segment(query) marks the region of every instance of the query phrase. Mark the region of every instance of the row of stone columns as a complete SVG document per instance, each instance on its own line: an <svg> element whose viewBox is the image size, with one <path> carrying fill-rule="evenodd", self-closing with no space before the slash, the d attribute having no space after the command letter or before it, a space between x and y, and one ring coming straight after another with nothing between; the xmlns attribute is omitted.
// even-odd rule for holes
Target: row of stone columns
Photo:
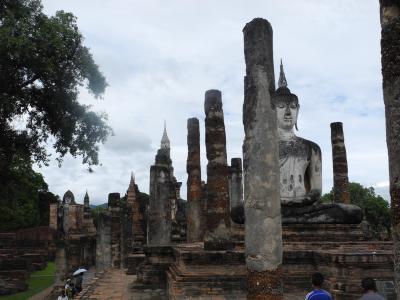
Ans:
<svg viewBox="0 0 400 300"><path fill-rule="evenodd" d="M230 213L231 207L238 208L242 202L242 170L240 158L233 158L231 168L227 164L226 139L221 92L217 90L208 90L205 94L205 132L206 150L208 162L207 167L207 182L206 195L204 195L204 190L201 179L200 152L200 132L198 119L194 118L188 119L188 134L187 138L188 148L187 171L188 175L187 188L187 203L188 207L187 214L187 238L188 242L204 241L204 246L206 250L225 250L233 247L230 230L231 224L231 218ZM206 198L206 205L202 203Z"/></svg>

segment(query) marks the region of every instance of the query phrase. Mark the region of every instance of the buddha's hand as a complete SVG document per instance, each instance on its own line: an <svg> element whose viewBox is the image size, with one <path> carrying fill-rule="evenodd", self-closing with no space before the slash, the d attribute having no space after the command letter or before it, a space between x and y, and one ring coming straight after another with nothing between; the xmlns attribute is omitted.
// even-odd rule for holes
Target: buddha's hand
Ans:
<svg viewBox="0 0 400 300"><path fill-rule="evenodd" d="M318 190L311 190L306 196L305 198L306 202L310 204L319 201L321 197L321 192Z"/></svg>

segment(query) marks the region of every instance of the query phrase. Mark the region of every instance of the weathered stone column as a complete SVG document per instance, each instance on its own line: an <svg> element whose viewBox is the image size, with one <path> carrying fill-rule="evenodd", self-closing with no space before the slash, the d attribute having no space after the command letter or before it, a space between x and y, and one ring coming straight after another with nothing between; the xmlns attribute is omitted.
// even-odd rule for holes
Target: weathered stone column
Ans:
<svg viewBox="0 0 400 300"><path fill-rule="evenodd" d="M230 200L231 218L235 223L244 224L244 213L243 192L242 169L242 158L231 158L231 165L229 169L229 173L230 182L229 180Z"/></svg>
<svg viewBox="0 0 400 300"><path fill-rule="evenodd" d="M206 150L208 162L207 167L207 202L206 225L206 231L204 241L204 248L207 250L223 250L233 248L233 244L231 240L230 221L229 196L228 171L226 149L226 140L223 111L222 106L221 92L217 90L208 90L205 94L205 132Z"/></svg>
<svg viewBox="0 0 400 300"><path fill-rule="evenodd" d="M383 82L383 94L385 107L386 125L386 138L388 150L389 164L389 171L392 219L392 235L394 247L394 265L395 283L398 299L400 298L400 145L399 141L400 131L400 33L400 2L397 0L380 0L381 34L381 55Z"/></svg>
<svg viewBox="0 0 400 300"><path fill-rule="evenodd" d="M120 193L110 193L108 196L108 208L110 213L111 221L111 227L110 231L111 241L111 262L112 266L119 268L121 267L121 229L122 229L120 213Z"/></svg>
<svg viewBox="0 0 400 300"><path fill-rule="evenodd" d="M187 183L187 242L195 242L202 241L204 233L202 204L201 166L200 163L200 139L199 120L196 118L190 118L187 122L187 128L188 132L187 139L188 148L187 167L187 172L188 176Z"/></svg>
<svg viewBox="0 0 400 300"><path fill-rule="evenodd" d="M245 88L245 96L243 108L243 120L245 132L245 137L243 147L244 171L245 225L245 239L248 292L247 299L283 299L282 276L282 234L280 188L279 148L278 142L276 112L272 107L272 94L275 90L273 60L272 28L269 22L263 19L258 18L253 20L244 27L244 49L246 65Z"/></svg>
<svg viewBox="0 0 400 300"><path fill-rule="evenodd" d="M171 243L171 201L170 203L171 188L170 177L170 169L167 163L163 164L162 161L167 161L167 157L162 154L160 150L158 155L157 153L156 164L150 167L150 189L148 213L147 226L147 245L163 245Z"/></svg>
<svg viewBox="0 0 400 300"><path fill-rule="evenodd" d="M65 286L65 282L67 278L66 278L68 274L67 259L66 250L64 241L57 241L56 243L55 264L56 268L55 279L55 284L58 286Z"/></svg>
<svg viewBox="0 0 400 300"><path fill-rule="evenodd" d="M333 185L334 195L334 203L342 203L349 204L350 202L348 171L347 158L345 145L344 141L343 124L340 122L335 122L330 124L331 130L332 155L333 163L333 173L334 181Z"/></svg>
<svg viewBox="0 0 400 300"><path fill-rule="evenodd" d="M105 212L101 212L98 217L97 233L96 248L96 274L100 273L100 272L110 268L112 266L111 253L112 253L111 246L111 214L109 210Z"/></svg>

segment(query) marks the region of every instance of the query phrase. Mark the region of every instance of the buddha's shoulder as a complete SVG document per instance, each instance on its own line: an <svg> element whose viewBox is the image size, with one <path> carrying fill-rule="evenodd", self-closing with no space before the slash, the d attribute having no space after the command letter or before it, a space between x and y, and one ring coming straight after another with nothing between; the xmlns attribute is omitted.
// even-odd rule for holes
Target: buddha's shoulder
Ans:
<svg viewBox="0 0 400 300"><path fill-rule="evenodd" d="M306 139L300 137L296 137L296 143L297 143L303 147L304 147L311 150L311 149L315 152L319 154L321 154L321 150L318 144L316 144L316 143Z"/></svg>

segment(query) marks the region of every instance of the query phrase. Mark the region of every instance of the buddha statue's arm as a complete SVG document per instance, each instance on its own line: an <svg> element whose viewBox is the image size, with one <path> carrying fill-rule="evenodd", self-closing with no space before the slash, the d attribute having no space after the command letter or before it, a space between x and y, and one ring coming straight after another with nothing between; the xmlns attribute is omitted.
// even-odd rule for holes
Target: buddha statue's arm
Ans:
<svg viewBox="0 0 400 300"><path fill-rule="evenodd" d="M311 150L311 158L309 167L310 189L309 196L312 198L316 197L315 198L319 199L321 195L322 191L322 158L321 151L318 145L314 144Z"/></svg>

